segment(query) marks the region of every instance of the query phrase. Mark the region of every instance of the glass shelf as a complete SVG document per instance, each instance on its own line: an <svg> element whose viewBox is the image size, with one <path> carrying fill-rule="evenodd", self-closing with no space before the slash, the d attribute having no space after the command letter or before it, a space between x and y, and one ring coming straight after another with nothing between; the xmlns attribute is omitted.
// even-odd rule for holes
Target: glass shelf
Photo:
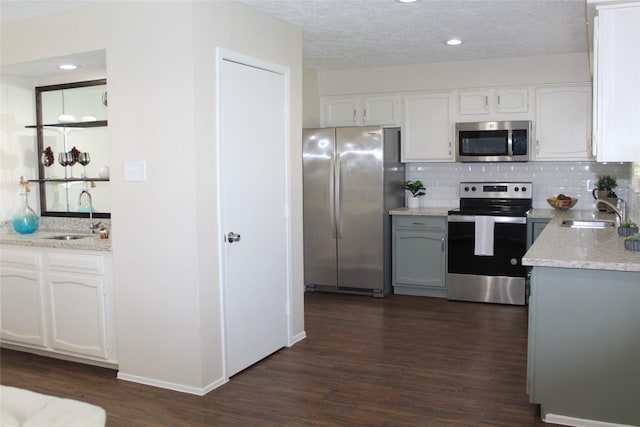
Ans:
<svg viewBox="0 0 640 427"><path fill-rule="evenodd" d="M97 120L93 121L80 122L60 123L53 124L33 125L28 125L24 128L31 128L35 129L42 128L50 128L54 129L65 128L84 128L101 127L105 127L109 124L107 120Z"/></svg>
<svg viewBox="0 0 640 427"><path fill-rule="evenodd" d="M46 178L44 179L30 179L27 181L32 182L44 183L51 182L108 182L111 180L108 178Z"/></svg>

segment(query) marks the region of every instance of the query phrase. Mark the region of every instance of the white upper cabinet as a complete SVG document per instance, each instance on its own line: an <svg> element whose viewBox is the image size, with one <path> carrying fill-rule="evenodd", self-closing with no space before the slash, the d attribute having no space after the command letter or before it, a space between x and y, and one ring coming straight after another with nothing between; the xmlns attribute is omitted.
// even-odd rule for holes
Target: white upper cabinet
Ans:
<svg viewBox="0 0 640 427"><path fill-rule="evenodd" d="M571 160L576 161L591 160L590 146L591 134L591 88L589 84L557 87L536 88L535 148L533 147L533 160Z"/></svg>
<svg viewBox="0 0 640 427"><path fill-rule="evenodd" d="M598 161L640 161L640 48L637 44L640 40L640 3L611 6L599 6L594 29L594 127L593 150Z"/></svg>
<svg viewBox="0 0 640 427"><path fill-rule="evenodd" d="M512 114L520 113L518 120L525 119L530 110L529 100L530 94L530 88L490 88L492 89L466 90L457 92L458 104L457 117L458 121L489 120L502 120L509 119Z"/></svg>
<svg viewBox="0 0 640 427"><path fill-rule="evenodd" d="M398 126L401 124L400 95L367 95L365 96L329 96L321 98L321 126L326 127L349 126L382 125L394 125Z"/></svg>
<svg viewBox="0 0 640 427"><path fill-rule="evenodd" d="M417 93L404 96L404 121L402 141L401 162L453 162L452 128L453 124L451 118L452 114L453 96L452 92L444 92L440 93Z"/></svg>

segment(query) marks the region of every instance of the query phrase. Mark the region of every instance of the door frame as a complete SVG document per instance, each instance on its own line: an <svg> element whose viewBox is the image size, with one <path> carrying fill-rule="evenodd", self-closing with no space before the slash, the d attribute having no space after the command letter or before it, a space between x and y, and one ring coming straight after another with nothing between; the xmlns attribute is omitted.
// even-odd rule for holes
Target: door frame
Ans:
<svg viewBox="0 0 640 427"><path fill-rule="evenodd" d="M223 156L221 97L221 67L224 61L229 61L283 75L284 79L285 116L283 120L285 139L285 149L283 154L285 167L285 193L286 207L284 205L286 226L286 304L287 326L287 346L293 345L295 341L292 336L292 281L293 273L292 250L293 245L292 238L293 232L292 225L291 196L292 192L291 171L291 101L291 72L289 68L230 50L216 47L216 138L217 142L216 147L216 208L218 220L217 224L219 241L218 250L220 305L222 361L224 379L226 383L229 379L227 364L227 346L225 260L225 228L222 204L223 178L222 170Z"/></svg>

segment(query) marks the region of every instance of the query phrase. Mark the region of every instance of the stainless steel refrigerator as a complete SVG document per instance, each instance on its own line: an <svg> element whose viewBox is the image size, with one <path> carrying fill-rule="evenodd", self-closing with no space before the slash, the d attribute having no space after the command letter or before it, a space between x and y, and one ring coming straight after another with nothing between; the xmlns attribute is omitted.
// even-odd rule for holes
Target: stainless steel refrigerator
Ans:
<svg viewBox="0 0 640 427"><path fill-rule="evenodd" d="M400 163L400 128L369 127L305 129L303 135L304 203L304 228L305 286L308 291L326 291L371 294L375 296L384 296L391 292L391 220L388 211L404 205L404 165Z"/></svg>

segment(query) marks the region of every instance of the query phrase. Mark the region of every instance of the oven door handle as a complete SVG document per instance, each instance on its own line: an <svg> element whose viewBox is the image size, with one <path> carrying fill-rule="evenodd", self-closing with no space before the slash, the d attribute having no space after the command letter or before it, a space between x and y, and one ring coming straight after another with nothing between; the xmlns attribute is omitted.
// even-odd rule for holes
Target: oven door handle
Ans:
<svg viewBox="0 0 640 427"><path fill-rule="evenodd" d="M517 224L527 224L527 217L511 217L497 216L493 216L494 222L500 224L504 223ZM448 215L448 222L475 223L476 219L476 215Z"/></svg>

